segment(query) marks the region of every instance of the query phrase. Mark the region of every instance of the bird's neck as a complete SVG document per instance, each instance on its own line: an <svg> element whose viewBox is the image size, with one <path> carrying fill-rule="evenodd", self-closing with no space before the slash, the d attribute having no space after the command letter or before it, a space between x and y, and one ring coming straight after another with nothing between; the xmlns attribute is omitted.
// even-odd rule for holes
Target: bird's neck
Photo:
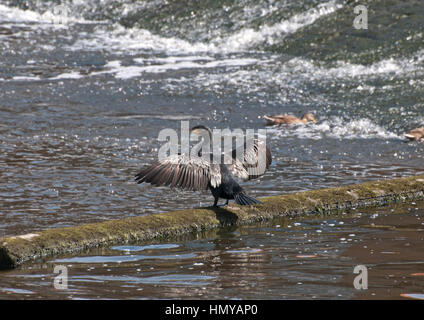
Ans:
<svg viewBox="0 0 424 320"><path fill-rule="evenodd" d="M200 145L198 145L199 147L199 149L197 153L199 157L202 157L202 154L205 153L211 153L211 149L213 146L213 138L211 134L210 133L207 135L202 135Z"/></svg>

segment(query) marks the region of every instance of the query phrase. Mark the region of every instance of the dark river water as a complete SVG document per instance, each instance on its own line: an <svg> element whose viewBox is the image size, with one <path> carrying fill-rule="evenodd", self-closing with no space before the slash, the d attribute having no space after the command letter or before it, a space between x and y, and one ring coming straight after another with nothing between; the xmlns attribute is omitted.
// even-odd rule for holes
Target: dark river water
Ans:
<svg viewBox="0 0 424 320"><path fill-rule="evenodd" d="M424 2L420 0L402 1L368 1L368 30L358 30L353 27L355 17L353 1L282 0L278 1L228 0L178 1L99 0L77 1L0 0L0 237L53 228L208 205L213 201L209 192L197 193L135 184L133 177L137 170L154 161L163 142L158 141L158 133L165 128L180 130L182 120L217 128L264 129L263 115L289 113L299 116L308 111L314 113L318 123L291 127L267 127L267 142L273 154L273 164L263 177L243 184L250 195L258 197L424 173L424 144L404 142L403 133L424 124ZM238 297L242 298L325 297L355 298L363 296L398 297L402 287L416 293L423 282L409 274L423 272L414 245L422 249L422 208L411 215L406 209L393 216L387 207L378 216L381 225L393 225L395 230L363 227L374 222L368 215L330 220L309 220L296 227L286 228L284 222L219 231L212 235L173 243L168 247L118 247L95 253L96 257L62 262L71 265L72 285L70 291L58 293L51 288L51 261L46 264L0 274L0 296L61 297ZM377 264L371 271L388 268L388 276L378 271L375 280L382 285L363 294L352 288L352 265L363 263ZM387 239L395 248L380 248L397 254L381 254L382 267L361 251L364 246L382 245ZM238 285L231 282L235 266L245 271ZM406 221L414 231L397 230ZM295 258L306 252L313 252L314 258ZM410 243L407 252L395 247ZM396 242L391 232L396 232L402 240ZM338 227L326 228L330 221Z"/></svg>

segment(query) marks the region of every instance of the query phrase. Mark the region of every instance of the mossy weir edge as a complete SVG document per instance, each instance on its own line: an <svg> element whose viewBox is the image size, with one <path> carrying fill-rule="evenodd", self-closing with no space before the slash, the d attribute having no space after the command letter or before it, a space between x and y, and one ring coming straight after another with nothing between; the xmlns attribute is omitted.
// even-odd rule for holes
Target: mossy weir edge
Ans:
<svg viewBox="0 0 424 320"><path fill-rule="evenodd" d="M167 240L184 234L200 232L224 226L249 224L264 221L283 216L300 217L310 214L332 214L344 209L375 206L384 206L392 203L424 198L424 175L369 182L353 185L273 196L259 199L264 203L253 206L239 206L234 204L220 208L206 207L153 214L63 228L55 228L18 236L0 238L0 269L8 269L17 267L25 262L67 253L73 253L86 249L117 244L158 239Z"/></svg>

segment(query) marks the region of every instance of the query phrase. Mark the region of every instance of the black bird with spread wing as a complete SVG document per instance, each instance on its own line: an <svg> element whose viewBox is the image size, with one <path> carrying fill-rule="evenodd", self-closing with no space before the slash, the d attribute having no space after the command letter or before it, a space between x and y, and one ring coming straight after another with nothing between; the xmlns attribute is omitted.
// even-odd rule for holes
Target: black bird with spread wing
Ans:
<svg viewBox="0 0 424 320"><path fill-rule="evenodd" d="M230 199L234 199L237 204L242 205L250 205L259 203L261 202L247 195L243 189L238 183L235 178L239 178L243 180L248 180L256 178L262 175L269 167L272 161L271 152L264 142L254 138L250 143L246 143L241 147L232 150L231 155L219 163L214 163L212 153L208 156L202 155L200 150L197 157L191 157L187 154L180 154L172 155L155 163L139 172L136 176L137 183L141 183L146 182L156 186L168 186L197 191L210 189L215 200L213 206L217 206L219 198L227 199L226 204L227 206ZM202 145L209 142L212 151L213 137L212 132L207 126L197 126L191 129L194 133L201 134L203 137Z"/></svg>

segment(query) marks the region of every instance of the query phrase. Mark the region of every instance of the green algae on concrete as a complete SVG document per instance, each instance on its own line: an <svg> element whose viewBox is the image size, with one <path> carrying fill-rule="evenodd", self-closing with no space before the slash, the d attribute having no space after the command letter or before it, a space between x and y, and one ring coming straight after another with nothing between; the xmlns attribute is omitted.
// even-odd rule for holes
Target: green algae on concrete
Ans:
<svg viewBox="0 0 424 320"><path fill-rule="evenodd" d="M13 268L27 261L67 253L72 253L85 249L114 244L148 240L153 239L167 239L185 234L204 231L227 225L239 225L268 220L280 216L302 216L308 214L330 214L347 208L385 205L396 202L424 198L424 175L395 179L371 182L341 187L309 191L269 197L260 199L264 203L256 206L242 206L232 205L222 208L201 208L155 214L65 228L50 229L34 233L6 238L0 238L0 269Z"/></svg>

